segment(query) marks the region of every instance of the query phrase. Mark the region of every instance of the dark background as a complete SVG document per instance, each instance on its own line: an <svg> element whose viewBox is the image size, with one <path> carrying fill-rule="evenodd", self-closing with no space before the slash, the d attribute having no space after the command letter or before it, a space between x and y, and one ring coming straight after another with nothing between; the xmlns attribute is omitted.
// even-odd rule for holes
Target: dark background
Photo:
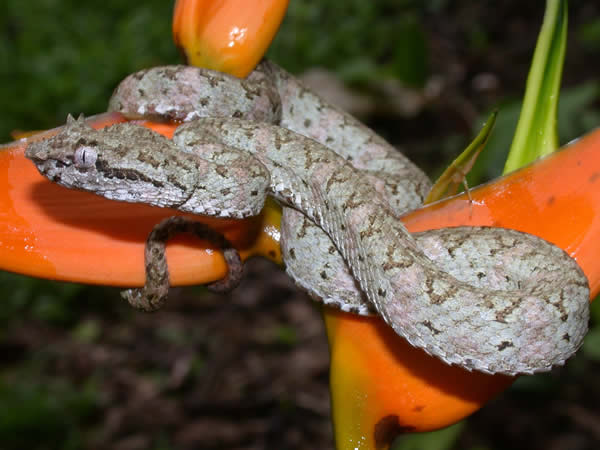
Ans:
<svg viewBox="0 0 600 450"><path fill-rule="evenodd" d="M296 290L281 270L266 261L251 261L244 284L229 296L212 295L202 288L174 289L168 308L153 316L134 312L119 300L117 289L56 283L0 272L0 449L17 449L323 449L332 448L328 398L328 360L326 339L317 307ZM435 176L465 147L494 106L501 109L489 150L472 173L472 185L500 173L513 133L529 65L544 11L543 1L291 0L290 10L268 55L296 74L308 72L308 83L354 112ZM126 74L148 66L181 62L171 40L172 1L124 2L120 0L4 0L0 5L0 142L9 141L11 130L43 129L63 124L67 113L91 115L105 110L111 91ZM600 379L600 333L593 327L580 354L565 367L546 375L522 378L508 391L466 421L442 432L400 438L394 449L595 449L600 443ZM570 28L559 120L561 144L600 124L599 84L600 8L595 2L571 1ZM600 319L599 312L594 311L593 323Z"/></svg>

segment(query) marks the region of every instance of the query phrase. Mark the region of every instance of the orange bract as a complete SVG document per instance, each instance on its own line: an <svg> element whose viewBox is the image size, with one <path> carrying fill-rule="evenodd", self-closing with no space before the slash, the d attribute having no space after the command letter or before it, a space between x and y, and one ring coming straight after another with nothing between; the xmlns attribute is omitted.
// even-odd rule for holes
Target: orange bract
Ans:
<svg viewBox="0 0 600 450"><path fill-rule="evenodd" d="M152 207L147 205L113 202L90 193L66 189L50 182L41 176L33 164L24 157L25 142L18 141L0 151L0 269L46 278L86 283L122 286L142 286L145 278L143 267L143 245L150 230L165 217L185 214L175 210ZM179 284L195 284L208 282L223 275L226 269L223 257L205 244L186 235L174 239L168 250L168 257L173 267L184 269L171 271L172 282ZM280 258L278 241L273 241L271 231L258 235L262 226L268 231L277 226L277 218L267 211L260 216L244 220L213 219L186 214L197 220L202 220L225 234L239 249L243 258L264 251L276 261ZM125 120L119 113L101 115L90 123L97 128ZM168 136L172 135L175 125L141 123ZM34 140L54 134L56 129L29 138ZM98 261L111 261L111 264L98 264Z"/></svg>
<svg viewBox="0 0 600 450"><path fill-rule="evenodd" d="M405 216L401 219L412 232L449 226L468 225L483 225L515 229L537 235L562 248L579 263L589 280L592 297L596 296L600 288L600 267L597 263L597 256L600 249L600 153L600 131L594 131L563 149L527 167L471 191L472 203L464 195L430 205Z"/></svg>
<svg viewBox="0 0 600 450"><path fill-rule="evenodd" d="M327 309L325 313L332 355L331 387L333 405L343 402L345 408L334 408L335 427L345 432L339 448L353 448L352 443L361 442L358 448L373 449L378 439L385 439L400 431L424 431L446 426L472 413L511 383L513 378L472 373L447 365L410 346L396 335L378 318L362 318ZM472 203L463 195L422 208L401 218L412 232L457 225L482 225L512 228L538 235L561 247L577 260L589 279L593 298L600 289L600 269L596 262L600 246L600 164L600 130L582 138L562 151L521 170L471 191Z"/></svg>
<svg viewBox="0 0 600 450"><path fill-rule="evenodd" d="M425 431L447 426L465 417L478 409L487 401L510 385L515 379L504 376L491 376L450 366L410 345L380 319L361 317L327 308L325 314L331 357L331 372L330 379L334 421L339 449L354 449L351 443L361 442L361 449L380 448L400 432Z"/></svg>
<svg viewBox="0 0 600 450"><path fill-rule="evenodd" d="M173 22L173 34L176 45L181 49L190 65L226 72L232 75L241 77L245 76L253 69L263 56L275 35L281 23L288 5L288 0L229 0L225 1L205 0L178 0L175 6Z"/></svg>
<svg viewBox="0 0 600 450"><path fill-rule="evenodd" d="M143 252L145 237L154 224L177 211L109 201L92 194L65 189L44 179L23 155L24 143L16 143L0 152L0 268L37 276L90 283L138 286L143 283ZM448 425L473 412L510 383L511 378L470 373L444 364L409 346L377 318L363 318L326 308L325 312L332 357L331 382L333 405L344 405L333 410L339 449L360 439L365 448L394 428L421 431ZM600 248L600 190L594 185L600 181L600 130L581 139L566 149L522 170L472 191L473 205L463 196L437 203L407 215L403 219L411 231L462 224L506 226L532 232L563 247L579 262L590 281L594 296L600 287L599 269L594 262ZM169 245L168 257L174 284L204 283L220 278L225 270L219 252L206 251L202 244L192 239L182 238ZM271 206L261 217L244 221L205 219L237 243L245 256L256 254L278 258L278 211ZM174 126L147 124L169 135ZM104 268L98 261L111 261L110 267ZM110 120L121 121L122 116L112 115Z"/></svg>

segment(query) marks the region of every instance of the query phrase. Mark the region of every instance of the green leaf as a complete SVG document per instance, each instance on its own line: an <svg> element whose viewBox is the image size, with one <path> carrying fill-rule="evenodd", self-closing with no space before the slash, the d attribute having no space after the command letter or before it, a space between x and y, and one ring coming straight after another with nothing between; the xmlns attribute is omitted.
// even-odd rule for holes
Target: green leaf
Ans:
<svg viewBox="0 0 600 450"><path fill-rule="evenodd" d="M551 153L558 148L558 140L556 128L557 109L562 71L566 46L567 22L567 0L547 0L544 20L537 44L528 78L523 106L511 148L504 169L505 174L532 162L540 157Z"/></svg>
<svg viewBox="0 0 600 450"><path fill-rule="evenodd" d="M457 191L459 184L466 184L465 176L473 166L477 158L486 145L487 142L495 123L497 115L497 111L493 111L480 132L464 151L458 156L442 174L433 186L423 204L427 204L452 195Z"/></svg>
<svg viewBox="0 0 600 450"><path fill-rule="evenodd" d="M582 350L584 354L589 360L594 361L600 361L600 330L597 326L596 328L590 330L586 336L583 343Z"/></svg>

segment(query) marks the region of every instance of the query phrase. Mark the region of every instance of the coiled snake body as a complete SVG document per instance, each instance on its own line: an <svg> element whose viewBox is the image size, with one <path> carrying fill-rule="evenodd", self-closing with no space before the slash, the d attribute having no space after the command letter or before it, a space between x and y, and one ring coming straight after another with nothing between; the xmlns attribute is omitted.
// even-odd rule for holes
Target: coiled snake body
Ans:
<svg viewBox="0 0 600 450"><path fill-rule="evenodd" d="M66 186L88 190L115 200L142 202L202 214L239 217L257 213L268 193L284 205L282 247L288 273L313 296L345 310L366 314L376 311L399 335L445 362L484 372L511 374L540 372L561 364L579 348L587 328L589 292L587 279L574 260L557 247L537 237L511 230L480 227L460 227L410 235L397 216L419 205L430 186L424 174L391 146L350 116L326 103L277 66L265 61L244 81L211 71L187 67L155 68L135 74L123 81L111 99L110 108L134 118L159 116L188 122L177 129L172 142L131 122L96 131L81 123L71 122L59 136L28 146L27 154L45 176Z"/></svg>

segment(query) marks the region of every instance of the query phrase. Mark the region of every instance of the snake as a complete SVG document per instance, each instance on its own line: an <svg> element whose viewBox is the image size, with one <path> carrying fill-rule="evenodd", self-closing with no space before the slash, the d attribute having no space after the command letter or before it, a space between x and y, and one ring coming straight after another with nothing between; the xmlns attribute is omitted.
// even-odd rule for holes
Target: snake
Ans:
<svg viewBox="0 0 600 450"><path fill-rule="evenodd" d="M46 177L64 186L91 191L111 199L146 203L201 214L228 217L243 217L256 214L269 194L283 206L282 251L288 274L313 297L345 311L378 315L412 345L452 365L491 374L515 375L542 372L563 364L581 346L589 316L589 284L581 268L565 251L538 237L513 230L488 227L457 227L409 234L398 216L419 206L430 187L427 177L412 162L355 118L328 103L274 63L265 60L244 80L205 69L183 66L170 66L148 69L129 76L118 86L109 103L109 110L120 112L132 119L156 118L182 122L171 141L132 122L94 130L81 121L70 121L63 131L50 139L29 144L26 154Z"/></svg>

